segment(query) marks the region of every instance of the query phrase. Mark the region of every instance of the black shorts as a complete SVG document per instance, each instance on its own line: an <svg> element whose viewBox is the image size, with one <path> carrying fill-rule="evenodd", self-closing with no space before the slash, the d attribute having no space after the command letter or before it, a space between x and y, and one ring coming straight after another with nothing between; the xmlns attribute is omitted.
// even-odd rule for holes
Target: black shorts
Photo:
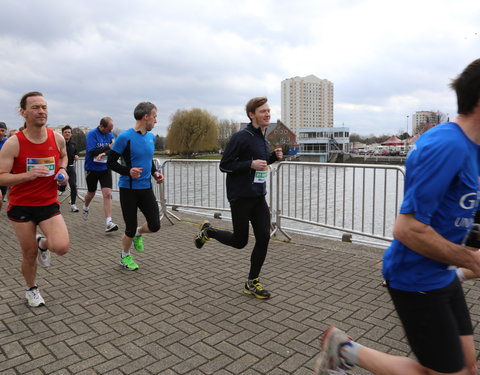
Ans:
<svg viewBox="0 0 480 375"><path fill-rule="evenodd" d="M451 284L443 288L425 292L409 292L388 288L397 312L402 323L409 343L419 362L424 366L437 372L448 373L458 372L465 367L465 359L460 336L473 335L473 329L468 309L460 282L456 277Z"/></svg>
<svg viewBox="0 0 480 375"><path fill-rule="evenodd" d="M101 188L112 188L112 173L110 169L103 171L96 171L86 170L86 179L88 192L96 192L98 183L99 181Z"/></svg>
<svg viewBox="0 0 480 375"><path fill-rule="evenodd" d="M8 188L7 186L6 186L0 186L0 190L3 196L4 198L7 192Z"/></svg>
<svg viewBox="0 0 480 375"><path fill-rule="evenodd" d="M50 205L44 206L11 206L7 212L7 215L10 220L16 222L29 222L31 221L37 224L52 217L60 214L59 204L55 203Z"/></svg>

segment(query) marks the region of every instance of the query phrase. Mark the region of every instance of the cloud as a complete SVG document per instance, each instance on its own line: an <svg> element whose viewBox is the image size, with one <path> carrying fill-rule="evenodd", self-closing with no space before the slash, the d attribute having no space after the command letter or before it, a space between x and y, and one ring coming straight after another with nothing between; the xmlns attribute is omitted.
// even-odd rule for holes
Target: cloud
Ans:
<svg viewBox="0 0 480 375"><path fill-rule="evenodd" d="M97 125L101 116L110 115L118 127L125 129L133 125L132 110L139 101L150 100L159 108L157 132L164 135L171 115L178 109L197 107L211 111L218 118L245 121L244 104L251 96L268 95L271 104L273 120L280 117L280 84L283 79L311 74L333 81L335 89L335 125L347 125L356 133L394 133L405 124L407 116L418 110L438 109L444 112L455 113L455 103L447 83L478 55L480 39L477 21L480 15L480 4L459 0L453 4L429 0L394 3L377 0L333 0L325 3L311 0L288 1L276 0L231 2L225 0L160 2L153 0L115 3L89 0L67 3L57 0L46 0L40 4L32 0L3 3L0 15L0 48L3 53L0 62L0 119L15 128L22 124L15 107L25 91L36 90L44 92L50 107L49 120L50 124Z"/></svg>

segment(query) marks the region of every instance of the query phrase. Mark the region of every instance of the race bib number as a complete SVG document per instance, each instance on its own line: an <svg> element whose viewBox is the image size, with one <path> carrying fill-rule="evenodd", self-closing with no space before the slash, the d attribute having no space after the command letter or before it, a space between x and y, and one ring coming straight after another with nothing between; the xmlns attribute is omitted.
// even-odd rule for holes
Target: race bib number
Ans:
<svg viewBox="0 0 480 375"><path fill-rule="evenodd" d="M252 182L257 183L265 183L267 180L268 174L268 170L262 171L257 170L255 173L254 181Z"/></svg>
<svg viewBox="0 0 480 375"><path fill-rule="evenodd" d="M26 166L26 170L27 172L31 170L33 168L38 165L42 165L48 168L49 172L49 173L46 177L54 175L55 171L55 159L52 155L52 157L38 158L27 158L26 161L27 165Z"/></svg>

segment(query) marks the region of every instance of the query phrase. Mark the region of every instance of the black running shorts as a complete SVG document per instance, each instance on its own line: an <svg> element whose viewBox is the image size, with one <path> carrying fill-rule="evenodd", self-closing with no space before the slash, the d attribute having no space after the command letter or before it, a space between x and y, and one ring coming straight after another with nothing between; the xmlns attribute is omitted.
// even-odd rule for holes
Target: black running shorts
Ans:
<svg viewBox="0 0 480 375"><path fill-rule="evenodd" d="M469 312L459 280L456 278L451 284L443 288L425 292L407 292L388 287L394 305L405 330L408 341L419 362L424 366L435 371L443 373L452 373L460 371L465 367L465 359L461 342L459 337L473 335L473 330Z"/></svg>
<svg viewBox="0 0 480 375"><path fill-rule="evenodd" d="M99 181L101 188L112 188L112 173L110 169L102 171L94 171L90 170L86 171L86 179L88 192L92 193L96 191L98 183Z"/></svg>
<svg viewBox="0 0 480 375"><path fill-rule="evenodd" d="M50 205L44 206L11 206L7 213L8 217L11 221L20 222L27 222L31 221L37 224L52 217L60 214L59 204L55 203Z"/></svg>

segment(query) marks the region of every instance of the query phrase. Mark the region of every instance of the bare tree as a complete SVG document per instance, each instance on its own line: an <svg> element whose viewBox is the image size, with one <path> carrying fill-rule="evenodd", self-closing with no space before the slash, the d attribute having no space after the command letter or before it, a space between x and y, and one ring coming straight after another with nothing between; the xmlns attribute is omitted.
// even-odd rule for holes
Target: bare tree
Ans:
<svg viewBox="0 0 480 375"><path fill-rule="evenodd" d="M167 146L171 152L180 154L191 157L194 152L207 151L212 151L218 148L217 144L218 130L217 120L215 116L204 110L196 108L191 110L179 110L172 116L167 135Z"/></svg>
<svg viewBox="0 0 480 375"><path fill-rule="evenodd" d="M218 130L219 130L217 143L221 150L224 150L232 135L240 129L240 124L235 122L231 120L220 120L218 124Z"/></svg>
<svg viewBox="0 0 480 375"><path fill-rule="evenodd" d="M86 150L86 136L84 132L79 128L78 127L74 127L73 129L72 127L72 141L76 143L76 148L78 152Z"/></svg>

